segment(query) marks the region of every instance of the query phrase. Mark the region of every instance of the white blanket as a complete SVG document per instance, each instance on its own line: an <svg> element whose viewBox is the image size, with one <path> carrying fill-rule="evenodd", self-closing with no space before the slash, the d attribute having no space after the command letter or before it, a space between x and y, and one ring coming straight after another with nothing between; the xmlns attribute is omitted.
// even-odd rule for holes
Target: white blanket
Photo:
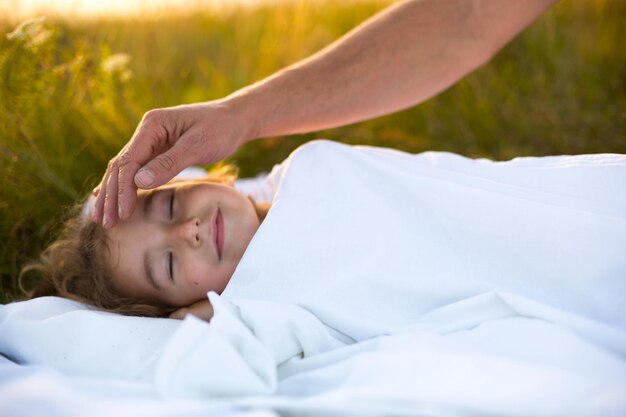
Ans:
<svg viewBox="0 0 626 417"><path fill-rule="evenodd" d="M76 308L45 318L32 312L31 306L45 310L46 299L4 306L0 311L0 351L19 362L46 364L76 374L134 379L154 387L165 399L191 397L219 405L255 410L269 409L293 415L563 416L625 415L626 405L626 315L623 308L626 292L626 156L602 155L518 159L504 163L476 161L446 153L427 153L414 156L390 150L347 146L321 141L301 147L268 178L277 191L271 210L222 295L208 294L216 313L210 324L189 316L185 321L135 319L132 326L120 324L128 318ZM102 327L72 353L63 334L74 325L74 339L86 329L91 315ZM129 346L128 355L121 355L117 345Z"/></svg>
<svg viewBox="0 0 626 417"><path fill-rule="evenodd" d="M319 140L299 148L283 165L278 173L280 180L272 209L258 231L222 295L228 299L249 298L297 304L310 311L329 326L358 341L411 324L433 309L490 291L505 291L626 330L626 315L622 307L626 302L626 158L616 155L547 158L506 163L479 162L445 153L424 153L416 156L387 149L350 146Z"/></svg>

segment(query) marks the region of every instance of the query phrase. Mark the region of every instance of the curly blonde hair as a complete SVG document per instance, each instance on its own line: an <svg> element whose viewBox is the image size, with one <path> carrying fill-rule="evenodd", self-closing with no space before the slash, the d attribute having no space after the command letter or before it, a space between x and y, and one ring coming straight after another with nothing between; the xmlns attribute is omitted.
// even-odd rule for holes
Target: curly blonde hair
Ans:
<svg viewBox="0 0 626 417"><path fill-rule="evenodd" d="M70 299L94 306L98 309L105 310L127 315L154 317L165 317L180 308L158 303L153 300L132 298L123 295L113 286L112 274L104 260L109 242L104 228L100 225L84 219L81 213L83 203L74 207L71 211L71 217L65 222L57 239L42 252L38 261L31 262L23 267L19 276L20 287L28 298L54 295ZM233 183L234 175L218 174L206 177L206 181L222 183ZM40 278L34 288L27 290L24 285L26 275L32 272L38 273ZM269 204L258 204L250 198L256 210L258 216L261 222L269 209Z"/></svg>

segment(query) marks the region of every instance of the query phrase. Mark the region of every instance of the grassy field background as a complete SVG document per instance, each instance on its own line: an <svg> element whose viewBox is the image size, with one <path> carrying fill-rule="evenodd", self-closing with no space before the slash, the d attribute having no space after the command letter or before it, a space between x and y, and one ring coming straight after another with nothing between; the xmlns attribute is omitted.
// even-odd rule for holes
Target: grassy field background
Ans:
<svg viewBox="0 0 626 417"><path fill-rule="evenodd" d="M320 49L387 5L380 1L346 3L326 1L304 1L223 12L208 10L156 17L77 20L46 18L16 29L20 23L0 15L0 270L2 277L0 303L16 297L16 279L22 263L36 256L55 235L66 208L97 184L109 159L126 143L144 112L152 108L219 98ZM244 177L269 169L305 141L320 137L351 143L387 146L409 151L444 150L471 156L503 160L518 156L610 152L626 153L626 38L622 25L626 17L626 1L562 1L505 48L491 62L439 96L415 108L373 120L336 129L282 138L267 138L244 146L232 159Z"/></svg>

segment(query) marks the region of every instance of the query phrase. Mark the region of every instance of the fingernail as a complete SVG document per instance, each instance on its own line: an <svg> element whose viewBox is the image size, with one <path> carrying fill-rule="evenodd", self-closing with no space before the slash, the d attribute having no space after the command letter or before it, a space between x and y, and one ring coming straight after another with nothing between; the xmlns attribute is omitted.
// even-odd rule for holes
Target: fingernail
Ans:
<svg viewBox="0 0 626 417"><path fill-rule="evenodd" d="M120 220L122 220L124 216L124 211L120 203L118 206L118 216Z"/></svg>
<svg viewBox="0 0 626 417"><path fill-rule="evenodd" d="M136 176L136 180L140 183L138 184L143 187L147 187L151 186L154 182L154 176L150 170L146 169L146 170L140 170Z"/></svg>
<svg viewBox="0 0 626 417"><path fill-rule="evenodd" d="M105 213L103 217L103 224L102 222L103 227L108 228L109 224L109 219L107 213Z"/></svg>

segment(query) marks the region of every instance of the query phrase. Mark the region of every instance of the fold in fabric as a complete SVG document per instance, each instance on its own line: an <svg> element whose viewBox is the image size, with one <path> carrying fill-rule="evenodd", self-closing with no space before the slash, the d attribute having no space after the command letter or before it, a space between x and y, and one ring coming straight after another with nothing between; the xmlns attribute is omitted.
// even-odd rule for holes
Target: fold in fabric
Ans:
<svg viewBox="0 0 626 417"><path fill-rule="evenodd" d="M186 318L178 329L170 338L157 366L155 381L158 391L166 395L189 397L215 397L272 394L278 385L276 371L278 365L294 357L308 357L344 346L342 342L332 337L323 324L311 314L295 305L273 303L251 300L242 301L243 308L237 304L224 301L214 292L209 292L208 297L215 314L209 323L191 316Z"/></svg>

